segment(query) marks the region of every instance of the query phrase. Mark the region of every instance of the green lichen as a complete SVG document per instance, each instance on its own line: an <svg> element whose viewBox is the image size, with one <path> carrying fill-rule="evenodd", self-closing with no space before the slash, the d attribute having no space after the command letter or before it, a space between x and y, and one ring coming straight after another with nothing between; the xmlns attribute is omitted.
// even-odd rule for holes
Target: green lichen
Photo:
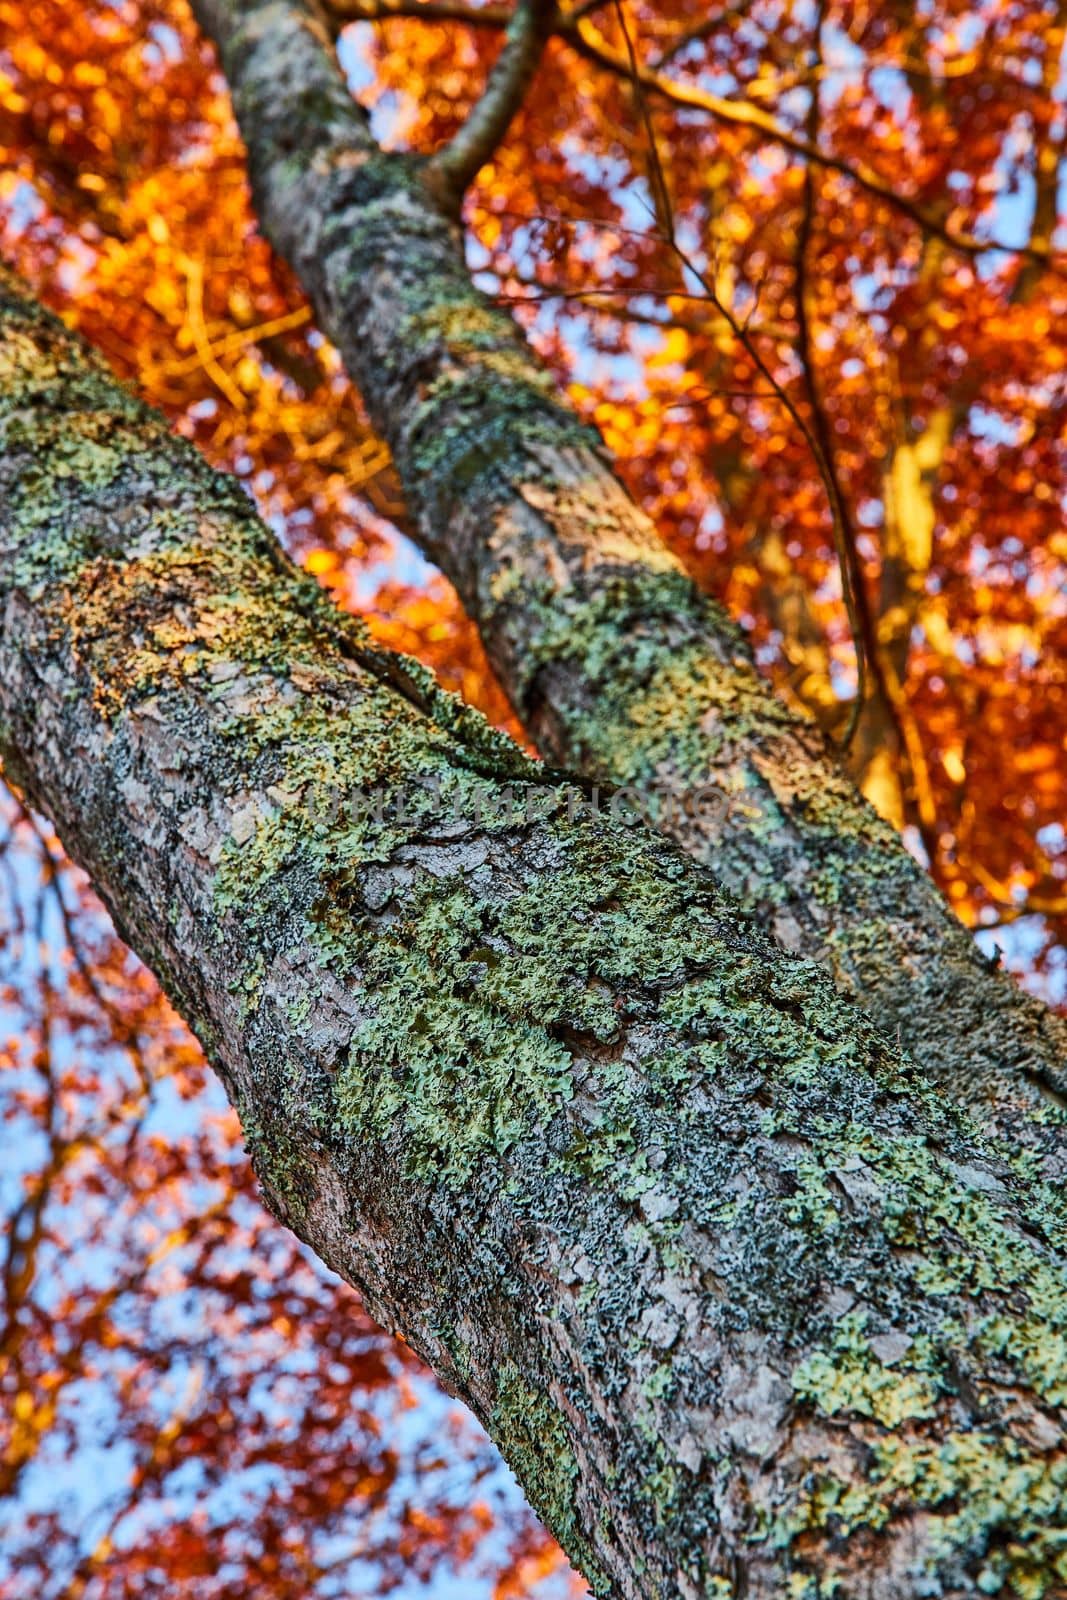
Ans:
<svg viewBox="0 0 1067 1600"><path fill-rule="evenodd" d="M365 982L374 999L372 1012L354 1031L348 1060L338 1075L336 1094L340 1119L351 1131L384 1133L400 1117L404 1122L410 1172L462 1182L486 1155L500 1156L528 1130L554 1117L573 1095L572 1050L558 1035L560 1028L608 1042L619 1028L609 984L647 959L650 940L620 908L607 927L590 927L586 940L573 919L587 901L590 880L559 873L501 905L479 896L476 887L428 887L410 898L403 920L383 930L366 957ZM626 1137L624 1128L605 1126L597 1139L597 1168L607 1164ZM597 887L607 895L621 887L605 877ZM587 1152L575 1150L579 1164Z"/></svg>
<svg viewBox="0 0 1067 1600"><path fill-rule="evenodd" d="M443 377L411 416L407 440L409 473L420 486L420 501L445 516L445 508L487 479L503 480L538 446L548 449L589 448L598 442L589 429L567 413L540 386L514 380L522 374L522 363L513 364L505 358L495 358L492 366L446 381Z"/></svg>
<svg viewBox="0 0 1067 1600"><path fill-rule="evenodd" d="M925 1348L917 1361L915 1354L904 1355L896 1366L888 1367L878 1360L865 1333L867 1315L853 1312L840 1320L830 1350L817 1350L792 1373L792 1384L796 1393L831 1418L843 1412L872 1418L893 1429L906 1420L933 1416L939 1391L928 1372L922 1369L922 1354L929 1358Z"/></svg>
<svg viewBox="0 0 1067 1600"><path fill-rule="evenodd" d="M267 1195L289 1225L296 1226L306 1215L313 1188L313 1181L309 1168L306 1142L294 1133L296 1119L274 1118L269 1125L262 1120L259 1110L245 1098L238 1105L242 1137L254 1170Z"/></svg>
<svg viewBox="0 0 1067 1600"><path fill-rule="evenodd" d="M789 1579L788 1596L790 1600L832 1600L843 1592L843 1585L840 1579L833 1577L823 1577L801 1573L791 1573Z"/></svg>
<svg viewBox="0 0 1067 1600"><path fill-rule="evenodd" d="M660 1399L667 1395L675 1385L675 1380L672 1366L670 1362L659 1362L642 1384L642 1393L650 1400Z"/></svg>
<svg viewBox="0 0 1067 1600"><path fill-rule="evenodd" d="M577 1495L580 1471L563 1417L547 1391L535 1388L513 1363L506 1361L499 1365L490 1428L506 1459L521 1480L533 1506L557 1534L597 1594L608 1595L609 1583L582 1527Z"/></svg>
<svg viewBox="0 0 1067 1600"><path fill-rule="evenodd" d="M887 1527L900 1507L920 1508L929 1514L931 1574L982 1561L979 1585L985 1593L1042 1597L1067 1573L1067 1461L1064 1456L1030 1453L1011 1433L952 1432L935 1444L915 1425L947 1413L960 1379L980 1358L1054 1407L1067 1401L1067 1298L1061 1277L1034 1238L1021 1233L988 1189L984 1170L956 1170L953 1181L927 1141L895 1140L892 1146L870 1137L853 1142L852 1155L863 1152L865 1174L878 1190L888 1238L896 1249L913 1254L913 1293L945 1308L936 1324L927 1324L891 1368L873 1354L865 1313L843 1317L829 1345L810 1354L792 1374L796 1394L826 1417L870 1418L886 1431L869 1440L876 1462L866 1481L822 1479L777 1533L788 1543L807 1528ZM1027 1219L1037 1232L1058 1233L1058 1218L1037 1200ZM1001 1309L992 1316L961 1309L994 1293ZM986 1374L974 1370L971 1382L982 1384Z"/></svg>
<svg viewBox="0 0 1067 1600"><path fill-rule="evenodd" d="M966 1433L950 1432L940 1440L887 1438L874 1444L875 1464L866 1482L823 1480L807 1494L785 1535L788 1540L805 1531L833 1527L841 1538L863 1528L882 1530L896 1515L919 1506L925 1513L929 1552L925 1566L933 1583L938 1575L974 1571L976 1585L982 1593L1038 1600L1058 1594L1067 1576L1067 1458L1037 1455L1018 1442L978 1431Z"/></svg>

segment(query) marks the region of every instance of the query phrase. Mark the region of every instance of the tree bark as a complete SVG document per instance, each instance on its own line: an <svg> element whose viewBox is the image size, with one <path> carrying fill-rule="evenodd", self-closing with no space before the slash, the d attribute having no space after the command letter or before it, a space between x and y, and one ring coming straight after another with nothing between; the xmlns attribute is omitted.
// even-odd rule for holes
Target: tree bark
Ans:
<svg viewBox="0 0 1067 1600"><path fill-rule="evenodd" d="M102 364L3 273L0 286L0 741L8 767L91 875L124 936L155 970L204 1044L237 1107L269 1203L477 1412L597 1594L637 1597L1056 1595L1067 1582L1067 1278L1043 1186L978 1143L969 1124L890 1049L817 967L779 952L670 841L597 815L404 659L383 654L279 553L244 495L109 378Z"/></svg>
<svg viewBox="0 0 1067 1600"><path fill-rule="evenodd" d="M758 673L737 627L688 578L610 471L600 438L576 418L510 318L472 285L449 198L438 195L431 161L380 152L338 69L322 19L309 0L192 0L198 19L217 43L246 145L258 211L270 239L294 266L394 456L423 547L453 581L522 720L546 757L600 780L698 797L693 816L678 804L660 822L695 858L711 865L785 947L815 959L995 1137L1028 1150L1050 1179L1067 1173L1062 1095L1067 1092L1067 1023L993 969L900 841L860 796L813 723L786 708Z"/></svg>

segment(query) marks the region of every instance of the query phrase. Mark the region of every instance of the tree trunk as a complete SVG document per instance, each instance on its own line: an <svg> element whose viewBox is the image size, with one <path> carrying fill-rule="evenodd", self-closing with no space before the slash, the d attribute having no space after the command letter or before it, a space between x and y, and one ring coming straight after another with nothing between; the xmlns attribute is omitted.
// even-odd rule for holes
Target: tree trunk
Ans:
<svg viewBox="0 0 1067 1600"><path fill-rule="evenodd" d="M473 286L465 265L460 230L436 198L432 162L380 152L337 67L325 29L309 0L193 0L194 10L219 47L249 155L255 200L269 237L294 266L394 455L423 546L453 581L521 718L545 755L601 781L695 796L694 816L675 803L660 823L748 904L785 947L816 959L995 1137L1029 1149L1051 1180L1067 1174L1067 1139L1057 1098L1067 1091L1067 1024L992 968L924 873L846 777L815 725L787 709L758 674L736 626L690 581L608 469L600 438L576 419L512 321Z"/></svg>
<svg viewBox="0 0 1067 1600"><path fill-rule="evenodd" d="M994 1156L813 966L780 953L666 839L598 817L406 661L382 654L279 554L242 492L111 381L101 363L4 274L0 285L0 739L9 768L87 869L128 941L150 963L204 1043L237 1106L269 1203L477 1411L537 1507L599 1594L637 1597L1055 1594L1067 1583L1067 1278L1041 1187Z"/></svg>

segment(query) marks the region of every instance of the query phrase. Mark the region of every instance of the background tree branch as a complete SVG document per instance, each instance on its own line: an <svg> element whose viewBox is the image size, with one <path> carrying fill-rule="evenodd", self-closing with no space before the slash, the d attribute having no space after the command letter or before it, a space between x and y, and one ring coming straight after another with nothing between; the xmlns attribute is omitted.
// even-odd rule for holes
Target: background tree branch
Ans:
<svg viewBox="0 0 1067 1600"><path fill-rule="evenodd" d="M755 103L715 94L671 78L658 67L637 63L636 74L641 87L679 109L702 112L722 123L746 128L813 164L841 174L866 192L907 216L923 231L966 255L1005 250L1037 264L1053 257L1050 241L1037 233L1026 245L1018 247L956 229L934 210L900 191L900 186L860 160L848 160L822 148ZM380 21L397 18L460 23L477 28L508 29L521 15L522 7L513 11L498 5L466 6L459 0L323 0L337 30L355 21ZM628 82L635 74L626 49L616 48L581 7L571 12L559 8L551 19L551 31L597 68Z"/></svg>
<svg viewBox="0 0 1067 1600"><path fill-rule="evenodd" d="M461 128L445 148L435 153L428 165L428 179L446 206L458 211L466 190L501 142L523 100L538 65L544 46L554 29L556 14L555 0L520 0L507 25L503 47L492 69L484 91L469 112Z"/></svg>
<svg viewBox="0 0 1067 1600"><path fill-rule="evenodd" d="M578 420L511 320L471 283L458 230L421 181L419 158L367 152L363 114L353 107L354 144L347 150L339 124L324 132L308 122L294 139L302 86L334 72L331 106L343 81L319 37L308 31L299 1L198 0L197 8L214 27L249 153L256 205L272 241L294 266L391 450L424 548L454 581L521 719L548 758L597 780L720 796L697 810L669 807L662 822L690 853L713 867L788 948L816 957L939 1082L1010 1146L1031 1148L1051 1179L1067 1171L1067 1139L1044 1094L1066 1089L1067 1024L990 966L898 838L865 804L810 721L789 711L757 672L739 630L688 578L606 466L601 439Z"/></svg>

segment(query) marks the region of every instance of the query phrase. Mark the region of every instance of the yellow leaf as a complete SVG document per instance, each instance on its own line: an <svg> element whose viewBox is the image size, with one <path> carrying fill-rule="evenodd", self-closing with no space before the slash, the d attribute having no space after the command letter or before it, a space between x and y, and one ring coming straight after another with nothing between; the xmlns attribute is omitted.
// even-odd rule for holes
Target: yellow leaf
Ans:
<svg viewBox="0 0 1067 1600"><path fill-rule="evenodd" d="M336 552L323 548L310 551L303 562L307 571L317 576L333 571L339 566L339 558Z"/></svg>

